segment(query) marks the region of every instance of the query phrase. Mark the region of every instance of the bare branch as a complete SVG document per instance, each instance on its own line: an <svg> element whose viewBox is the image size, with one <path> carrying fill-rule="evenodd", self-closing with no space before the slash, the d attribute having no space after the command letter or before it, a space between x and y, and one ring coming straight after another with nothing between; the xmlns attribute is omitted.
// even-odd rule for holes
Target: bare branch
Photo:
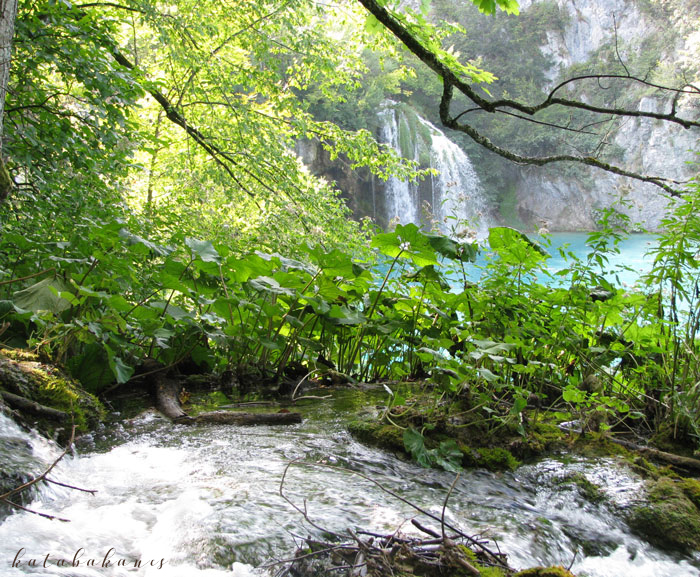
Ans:
<svg viewBox="0 0 700 577"><path fill-rule="evenodd" d="M58 520L62 522L70 522L70 519L62 518L30 509L19 504L4 498L0 498L0 501L20 510L46 518L50 520Z"/></svg>
<svg viewBox="0 0 700 577"><path fill-rule="evenodd" d="M471 126L466 124L460 124L451 119L449 110L453 93L453 87L445 80L442 100L440 104L440 114L441 122L447 127L466 134L483 147L507 159L519 164L542 166L558 162L574 162L602 169L612 173L650 183L660 187L673 196L680 196L681 191L670 185L682 185L682 182L661 177L641 175L604 162L592 156L556 155L541 157L532 157L519 155L507 149L498 146Z"/></svg>
<svg viewBox="0 0 700 577"><path fill-rule="evenodd" d="M311 522L308 517L305 506L303 510L286 497L283 492L283 485L289 468L293 465L307 466L324 468L355 475L373 484L386 493L406 504L427 517L441 523L443 534L446 527L487 555L494 562L503 567L509 568L504 561L501 554L494 552L484 545L482 541L466 534L444 520L444 508L442 516L436 515L417 505L388 488L375 479L356 471L333 465L329 465L324 463L311 463L302 461L297 459L289 463L285 468L280 485L280 496L299 512L316 528L327 531ZM454 487L458 478L457 477L449 491L445 502L445 506Z"/></svg>
<svg viewBox="0 0 700 577"><path fill-rule="evenodd" d="M615 49L616 55L618 60L624 69L628 77L631 77L630 73L627 67L622 59L619 51L618 40L618 34L617 23L615 13L612 14L613 20L614 29Z"/></svg>
<svg viewBox="0 0 700 577"><path fill-rule="evenodd" d="M11 490L1 495L0 496L0 501L20 510L52 520L58 520L64 522L68 522L71 520L51 515L30 509L22 505L10 500L10 497L17 495L40 482L43 481L68 488L85 492L90 493L94 495L97 491L84 489L58 482L46 477L71 449L74 441L76 426L73 425L70 438L65 449L62 453L42 474Z"/></svg>
<svg viewBox="0 0 700 577"><path fill-rule="evenodd" d="M448 82L486 112L495 112L501 108L511 108L527 115L533 115L555 104L587 110L592 112L622 116L645 117L664 120L679 124L685 128L700 127L700 121L680 118L672 114L663 114L619 108L597 107L581 101L558 98L554 98L553 94L572 79L557 86L543 102L530 106L511 99L489 100L479 95L469 83L458 77L452 69L441 61L435 53L427 48L388 10L377 0L358 0L361 4L401 41L408 49L442 78L444 82ZM622 78L674 92L678 90L652 84L637 78L618 75L590 75L577 78Z"/></svg>

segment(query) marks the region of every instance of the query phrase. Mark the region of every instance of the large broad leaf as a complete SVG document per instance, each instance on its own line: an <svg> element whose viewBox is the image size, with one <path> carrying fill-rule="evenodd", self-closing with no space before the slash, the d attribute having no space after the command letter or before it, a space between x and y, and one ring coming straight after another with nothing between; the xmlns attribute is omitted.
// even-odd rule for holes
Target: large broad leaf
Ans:
<svg viewBox="0 0 700 577"><path fill-rule="evenodd" d="M173 252L172 248L154 243L132 233L123 227L119 232L119 236L126 241L129 246L144 247L145 252L150 252L156 255L163 256L167 256Z"/></svg>
<svg viewBox="0 0 700 577"><path fill-rule="evenodd" d="M295 290L286 287L282 287L276 279L266 276L261 276L248 281L251 287L258 291L281 295L295 295Z"/></svg>
<svg viewBox="0 0 700 577"><path fill-rule="evenodd" d="M440 443L437 453L436 459L436 463L445 470L451 472L458 472L462 470L461 464L463 455L457 443L454 439L448 439Z"/></svg>
<svg viewBox="0 0 700 577"><path fill-rule="evenodd" d="M429 468L432 466L432 460L428 451L425 446L425 443L423 435L415 429L409 428L404 431L403 438L405 448L422 467Z"/></svg>
<svg viewBox="0 0 700 577"><path fill-rule="evenodd" d="M504 261L510 264L518 264L535 263L549 257L548 253L538 244L529 239L526 235L515 229L508 227L494 227L489 230L489 245Z"/></svg>
<svg viewBox="0 0 700 577"><path fill-rule="evenodd" d="M180 307L164 301L151 301L148 306L154 309L168 314L169 316L178 321L187 318L194 318L193 314L185 310Z"/></svg>
<svg viewBox="0 0 700 577"><path fill-rule="evenodd" d="M427 265L429 266L422 267L411 273L404 274L403 277L412 281L414 280L426 284L431 281L436 283L444 291L450 291L450 285L447 281L433 265Z"/></svg>
<svg viewBox="0 0 700 577"><path fill-rule="evenodd" d="M193 254L200 258L204 262L221 263L221 257L210 241L204 241L187 237L185 240L185 244L192 250Z"/></svg>
<svg viewBox="0 0 700 577"><path fill-rule="evenodd" d="M301 270L313 276L317 271L313 265L299 260L286 257L276 253L269 254L258 251L255 254L265 260L268 260L274 262L278 262L282 270Z"/></svg>
<svg viewBox="0 0 700 577"><path fill-rule="evenodd" d="M111 369L108 361L108 357L103 347L96 343L88 343L83 349L81 354L73 356L67 360L67 365L72 376L79 380L86 390L93 393L97 393L115 380L115 375Z"/></svg>
<svg viewBox="0 0 700 577"><path fill-rule="evenodd" d="M479 251L477 243L460 243L448 237L432 235L426 235L431 246L437 253L446 258L463 262L475 262Z"/></svg>
<svg viewBox="0 0 700 577"><path fill-rule="evenodd" d="M245 282L252 278L271 275L275 268L275 263L263 258L257 254L250 254L240 258L231 256L227 258L225 265L224 274L226 277L233 278L236 282L241 283Z"/></svg>
<svg viewBox="0 0 700 577"><path fill-rule="evenodd" d="M333 305L330 311L327 315L327 317L333 324L340 325L359 325L366 321L365 315L360 311L351 309L344 305L343 306Z"/></svg>
<svg viewBox="0 0 700 577"><path fill-rule="evenodd" d="M111 347L104 345L105 350L108 358L108 364L118 383L125 383L130 379L134 372L134 368L128 365L118 356L114 352Z"/></svg>
<svg viewBox="0 0 700 577"><path fill-rule="evenodd" d="M70 301L58 295L62 292L68 293L73 291L71 286L57 276L56 278L47 278L25 289L15 292L12 299L15 306L21 309L35 312L42 311L49 311L57 314L71 307Z"/></svg>
<svg viewBox="0 0 700 577"><path fill-rule="evenodd" d="M376 248L383 254L392 258L402 257L413 261L416 265L421 267L438 264L436 252L431 245L427 236L421 232L415 224L410 223L406 225L397 225L395 232L378 234L372 239L372 246Z"/></svg>

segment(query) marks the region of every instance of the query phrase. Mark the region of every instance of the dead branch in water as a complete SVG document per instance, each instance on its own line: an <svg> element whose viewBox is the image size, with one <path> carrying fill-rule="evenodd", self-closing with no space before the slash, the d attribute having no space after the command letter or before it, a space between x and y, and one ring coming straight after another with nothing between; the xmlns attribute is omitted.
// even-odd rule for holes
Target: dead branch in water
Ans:
<svg viewBox="0 0 700 577"><path fill-rule="evenodd" d="M334 575L377 577L394 574L394 569L410 567L415 574L449 574L455 570L477 576L481 574L474 562L475 558L482 565L499 567L508 572L512 571L502 553L491 550L484 540L468 535L445 521L445 509L459 477L455 478L444 500L441 515L434 515L371 478L356 471L322 463L312 463L295 460L286 465L279 487L279 495L300 514L307 523L335 542L329 542L309 537L304 540L307 547L299 549L294 557L272 563L265 567L282 566L277 573L277 577L311 573L313 568L323 568ZM411 520L413 525L430 538L423 538L403 534L397 529L394 533L385 535L366 531L353 531L349 529L344 534L322 527L312 519L309 513L306 500L300 505L291 500L283 491L289 470L294 465L321 467L355 475L374 484L384 492L408 505L423 515L440 523L441 532L434 531L415 519Z"/></svg>

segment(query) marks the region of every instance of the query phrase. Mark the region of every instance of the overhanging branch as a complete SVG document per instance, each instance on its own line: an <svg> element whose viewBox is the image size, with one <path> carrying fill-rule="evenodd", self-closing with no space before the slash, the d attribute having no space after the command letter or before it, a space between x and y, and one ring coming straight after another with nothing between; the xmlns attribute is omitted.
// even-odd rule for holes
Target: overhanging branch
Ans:
<svg viewBox="0 0 700 577"><path fill-rule="evenodd" d="M558 155L539 157L522 156L497 145L468 124L460 124L450 116L450 107L453 96L453 87L445 80L440 107L440 119L444 126L466 134L483 147L509 160L518 164L542 166L559 162L574 162L602 169L608 172L631 178L656 185L663 189L673 196L679 196L681 191L673 187L672 184L681 185L682 182L655 176L643 175L629 171L617 166L606 163L592 156Z"/></svg>
<svg viewBox="0 0 700 577"><path fill-rule="evenodd" d="M522 156L495 144L488 138L467 123L461 124L449 114L455 88L475 104L481 110L492 113L514 110L524 115L523 120L533 120L534 115L545 109L556 105L604 115L655 119L677 124L687 129L700 127L700 121L677 116L676 100L683 94L700 95L700 91L695 86L687 85L680 90L653 84L646 80L624 75L587 75L570 79L556 86L540 104L527 105L512 99L489 100L477 93L473 85L468 83L410 32L401 20L378 0L358 0L362 5L409 50L442 79L444 88L440 108L440 119L446 127L465 133L482 146L507 159L520 164L543 165L558 162L574 162L602 169L606 171L656 185L676 197L682 192L673 187L684 183L663 177L640 174L604 162L592 156L556 155L541 157ZM642 84L673 93L675 97L670 113L662 113L613 107L597 106L580 101L555 96L558 91L571 82L600 78L619 79Z"/></svg>

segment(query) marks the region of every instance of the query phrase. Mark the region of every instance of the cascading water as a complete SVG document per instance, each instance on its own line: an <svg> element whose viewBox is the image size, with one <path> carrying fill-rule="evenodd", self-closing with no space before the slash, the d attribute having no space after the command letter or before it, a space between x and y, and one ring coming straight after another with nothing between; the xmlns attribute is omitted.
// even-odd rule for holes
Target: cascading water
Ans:
<svg viewBox="0 0 700 577"><path fill-rule="evenodd" d="M385 203L388 221L402 224L419 223L421 219L419 209L420 204L417 184L391 176L385 186ZM401 154L399 138L399 112L394 108L388 107L379 113L383 123L381 130L381 139ZM415 155L417 151L417 146L410 160L418 160Z"/></svg>
<svg viewBox="0 0 700 577"><path fill-rule="evenodd" d="M30 574L70 577L250 577L261 574L253 567L294 554L294 536L316 532L279 496L280 482L288 462L296 459L310 465L328 463L364 474L438 517L455 475L442 471L425 469L380 450L362 446L346 433L342 420L367 401L355 391L337 391L332 399L306 406L304 423L288 427L176 426L151 411L81 440L82 456L64 458L51 474L57 481L98 491L93 495L45 484L30 508L71 520L66 524L22 512L12 513L0 526L0 575L11 577ZM633 473L608 460L578 460L569 456L565 461L550 459L522 467L513 473L495 474L480 470L465 471L454 486L444 518L471 534L496 540L515 568L537 565L568 565L574 560L572 572L590 577L698 577L700 558L662 551L633 536L618 511L637 496L642 481ZM416 511L355 474L314 466L296 466L289 469L284 486L286 496L308 511L309 518L319 526L340 533L350 528L382 532L409 531ZM604 489L609 504L594 504L584 500L576 488L561 481L573 473L584 476ZM14 431L12 437L36 447L40 463L50 463L59 452L55 447ZM0 414L0 430L7 418Z"/></svg>
<svg viewBox="0 0 700 577"><path fill-rule="evenodd" d="M488 207L483 195L478 177L467 155L439 129L404 106L389 100L379 114L382 121L380 138L403 157L418 162L421 168L431 168L437 170L437 174L424 183L406 181L392 176L387 182L385 189L386 220L406 224L410 222L430 228L436 226L443 234L460 235L468 230L480 237L486 236L488 228Z"/></svg>

